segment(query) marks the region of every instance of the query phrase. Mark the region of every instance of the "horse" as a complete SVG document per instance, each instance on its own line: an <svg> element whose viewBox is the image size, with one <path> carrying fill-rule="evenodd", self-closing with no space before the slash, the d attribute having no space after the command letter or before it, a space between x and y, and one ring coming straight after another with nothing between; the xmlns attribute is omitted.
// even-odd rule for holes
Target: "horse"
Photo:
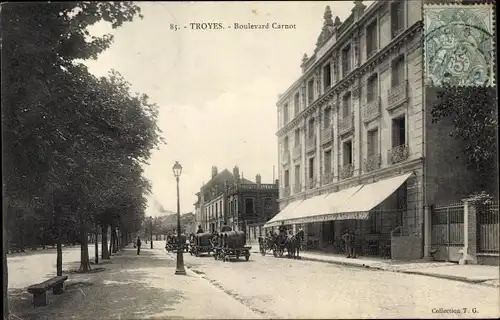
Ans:
<svg viewBox="0 0 500 320"><path fill-rule="evenodd" d="M301 228L297 233L287 238L286 242L286 246L288 254L288 257L290 257L294 259L300 259L299 252L301 244L304 238L304 232Z"/></svg>

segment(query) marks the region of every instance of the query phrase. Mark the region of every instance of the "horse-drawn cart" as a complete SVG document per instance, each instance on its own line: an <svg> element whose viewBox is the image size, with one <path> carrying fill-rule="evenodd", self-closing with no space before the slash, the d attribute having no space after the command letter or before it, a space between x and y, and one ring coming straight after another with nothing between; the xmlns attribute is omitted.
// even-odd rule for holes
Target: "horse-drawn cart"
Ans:
<svg viewBox="0 0 500 320"><path fill-rule="evenodd" d="M180 245L178 245L178 236L176 235L171 235L167 236L166 246L165 248L167 252L173 252L177 250L179 247L183 252L184 250L188 253L189 247L186 240L186 236L183 234L181 234L180 239Z"/></svg>
<svg viewBox="0 0 500 320"><path fill-rule="evenodd" d="M249 259L251 246L245 246L246 242L245 233L242 231L226 231L220 233L217 238L215 242L214 253L214 258L217 260L228 261L232 258L238 259L244 256L247 262Z"/></svg>
<svg viewBox="0 0 500 320"><path fill-rule="evenodd" d="M212 244L211 244L210 240L212 236L212 234L208 232L203 233L195 234L194 234L192 238L192 243L190 243L190 251L189 249L190 254L195 256L198 257L201 253L206 253L210 254L213 250Z"/></svg>

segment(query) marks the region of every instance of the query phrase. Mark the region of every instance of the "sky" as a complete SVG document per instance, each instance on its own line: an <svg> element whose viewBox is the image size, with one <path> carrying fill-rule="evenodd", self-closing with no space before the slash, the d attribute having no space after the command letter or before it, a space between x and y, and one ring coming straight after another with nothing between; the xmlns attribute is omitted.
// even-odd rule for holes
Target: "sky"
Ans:
<svg viewBox="0 0 500 320"><path fill-rule="evenodd" d="M176 212L176 185L172 170L176 160L184 167L180 179L180 204L182 213L194 211L194 202L202 184L210 180L212 166L217 166L219 172L226 168L231 171L236 164L245 178L255 181L255 174L261 174L263 183L271 183L278 174L277 117L276 103L280 95L301 76L300 64L304 53L311 57L323 25L325 6L330 5L334 20L336 15L343 21L348 17L353 7L353 1L309 1L297 2L139 2L144 19L138 19L115 30L104 24L98 24L89 29L93 35L114 34L114 44L96 60L86 62L91 72L98 76L106 76L111 69L117 70L130 82L134 91L146 94L159 106L158 123L166 143L153 152L144 173L152 183L153 192L149 200L148 216L160 216L159 205L167 210ZM189 23L210 23L223 23L223 25L272 23L295 24L295 29L281 30L192 30ZM368 6L374 1L363 1ZM176 31L172 29L176 25L181 28Z"/></svg>

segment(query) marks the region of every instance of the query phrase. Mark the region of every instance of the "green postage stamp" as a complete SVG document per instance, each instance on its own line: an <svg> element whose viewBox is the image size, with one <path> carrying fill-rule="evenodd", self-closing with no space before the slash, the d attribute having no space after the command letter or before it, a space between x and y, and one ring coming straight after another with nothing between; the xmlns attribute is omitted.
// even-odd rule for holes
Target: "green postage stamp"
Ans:
<svg viewBox="0 0 500 320"><path fill-rule="evenodd" d="M424 5L424 46L426 81L435 86L451 85L456 86L495 86L495 65L496 55L494 29L495 23L494 6L490 4L480 5L464 5L444 4L442 5Z"/></svg>

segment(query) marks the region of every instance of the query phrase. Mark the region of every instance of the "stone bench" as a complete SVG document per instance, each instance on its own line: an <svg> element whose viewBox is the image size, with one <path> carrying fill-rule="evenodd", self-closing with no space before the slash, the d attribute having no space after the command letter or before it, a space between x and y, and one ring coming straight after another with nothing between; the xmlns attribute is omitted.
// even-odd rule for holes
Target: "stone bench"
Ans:
<svg viewBox="0 0 500 320"><path fill-rule="evenodd" d="M39 306L43 306L47 305L47 297L46 292L52 288L54 294L62 294L64 287L64 282L67 280L68 276L56 276L41 283L32 285L28 287L27 291L31 294L33 294L33 303L35 307Z"/></svg>

